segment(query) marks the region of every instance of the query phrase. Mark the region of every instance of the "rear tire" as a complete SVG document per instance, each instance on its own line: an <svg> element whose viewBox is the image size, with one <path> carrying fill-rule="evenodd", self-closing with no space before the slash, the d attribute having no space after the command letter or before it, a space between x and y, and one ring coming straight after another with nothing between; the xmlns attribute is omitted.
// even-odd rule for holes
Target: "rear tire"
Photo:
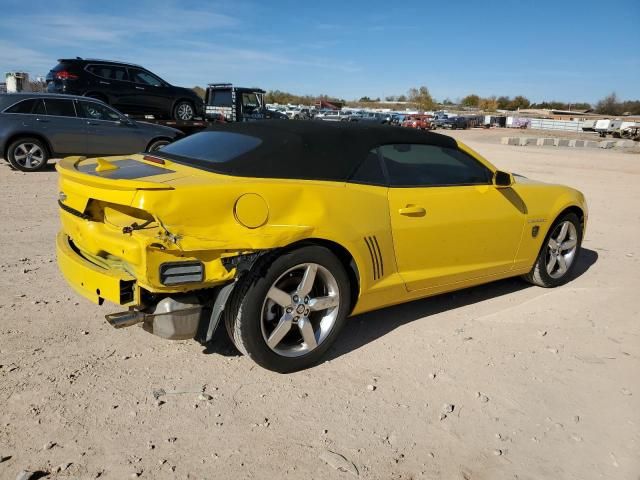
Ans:
<svg viewBox="0 0 640 480"><path fill-rule="evenodd" d="M158 139L160 140L155 140L150 143L146 150L148 152L152 152L156 151L165 146L171 143L169 140L163 139Z"/></svg>
<svg viewBox="0 0 640 480"><path fill-rule="evenodd" d="M546 288L556 287L564 284L570 279L580 253L582 238L582 225L576 213L567 213L558 218L550 228L531 271L522 277L528 282Z"/></svg>
<svg viewBox="0 0 640 480"><path fill-rule="evenodd" d="M179 121L191 121L195 116L195 111L193 106L191 102L185 101L179 101L175 106L173 112L173 116L174 120Z"/></svg>
<svg viewBox="0 0 640 480"><path fill-rule="evenodd" d="M264 368L281 373L297 371L313 365L319 361L337 337L345 322L350 308L351 294L348 277L342 264L330 250L319 246L306 246L280 255L263 257L254 267L239 280L225 312L225 323L230 337L238 349Z"/></svg>
<svg viewBox="0 0 640 480"><path fill-rule="evenodd" d="M39 171L46 167L49 157L48 149L40 139L26 137L15 141L10 145L7 151L7 158L10 164L16 169L25 172Z"/></svg>

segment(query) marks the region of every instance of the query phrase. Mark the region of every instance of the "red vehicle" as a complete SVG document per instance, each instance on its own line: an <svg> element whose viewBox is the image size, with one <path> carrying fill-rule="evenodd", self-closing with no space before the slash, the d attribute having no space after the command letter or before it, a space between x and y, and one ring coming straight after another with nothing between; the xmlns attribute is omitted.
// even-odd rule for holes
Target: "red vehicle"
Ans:
<svg viewBox="0 0 640 480"><path fill-rule="evenodd" d="M402 123L402 127L413 128L417 129L428 130L433 129L432 117L429 115L419 114L407 116Z"/></svg>

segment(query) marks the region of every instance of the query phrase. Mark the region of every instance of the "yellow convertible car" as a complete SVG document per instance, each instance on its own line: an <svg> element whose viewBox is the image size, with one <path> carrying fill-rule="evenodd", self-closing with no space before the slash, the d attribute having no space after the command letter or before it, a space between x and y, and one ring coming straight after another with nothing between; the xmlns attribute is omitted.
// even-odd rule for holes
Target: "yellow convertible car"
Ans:
<svg viewBox="0 0 640 480"><path fill-rule="evenodd" d="M195 338L206 344L222 321L238 349L266 369L285 372L306 368L319 360L336 339L347 316L516 275L545 288L559 285L571 278L585 229L588 212L583 194L569 187L538 182L500 171L480 155L448 136L394 127L290 121L271 121L218 126L183 139L150 154L90 159L70 156L59 163L59 203L62 227L57 239L58 264L68 283L81 294L100 305L106 300L124 308L105 317L116 328L141 324L145 330L169 339Z"/></svg>

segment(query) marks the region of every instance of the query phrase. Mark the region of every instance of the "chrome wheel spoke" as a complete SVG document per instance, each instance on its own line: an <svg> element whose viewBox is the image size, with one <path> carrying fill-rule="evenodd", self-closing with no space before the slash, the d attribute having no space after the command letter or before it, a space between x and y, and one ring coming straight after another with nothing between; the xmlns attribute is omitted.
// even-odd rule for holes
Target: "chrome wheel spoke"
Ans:
<svg viewBox="0 0 640 480"><path fill-rule="evenodd" d="M563 255L558 255L557 259L558 265L558 269L557 273L560 274L564 274L567 270L567 264L565 259Z"/></svg>
<svg viewBox="0 0 640 480"><path fill-rule="evenodd" d="M312 298L309 302L309 307L311 311L319 311L324 310L338 306L338 298L334 295L329 295L331 296Z"/></svg>
<svg viewBox="0 0 640 480"><path fill-rule="evenodd" d="M570 223L567 221L562 224L560 231L558 235L555 239L557 243L561 244L564 240L566 238Z"/></svg>
<svg viewBox="0 0 640 480"><path fill-rule="evenodd" d="M14 158L18 161L20 161L26 158L27 155L25 154L14 154Z"/></svg>
<svg viewBox="0 0 640 480"><path fill-rule="evenodd" d="M303 340L309 350L313 349L317 346L317 342L315 336L312 324L308 317L302 317L298 322L298 326L300 330Z"/></svg>
<svg viewBox="0 0 640 480"><path fill-rule="evenodd" d="M273 349L278 345L291 329L293 319L291 315L285 313L280 319L278 324L273 331L267 340L268 346Z"/></svg>
<svg viewBox="0 0 640 480"><path fill-rule="evenodd" d="M271 350L284 357L300 357L308 354L324 342L333 330L338 319L340 300L339 286L332 272L322 265L310 262L296 265L283 272L274 282L265 295L261 313L261 328L264 341ZM310 298L311 293L315 296Z"/></svg>
<svg viewBox="0 0 640 480"><path fill-rule="evenodd" d="M556 256L552 254L547 264L547 273L551 274L556 265L557 261L557 257Z"/></svg>
<svg viewBox="0 0 640 480"><path fill-rule="evenodd" d="M292 301L291 300L291 296L287 293L280 289L275 287L271 287L267 294L267 297L272 300L277 304L283 307L287 307L287 306L291 305Z"/></svg>
<svg viewBox="0 0 640 480"><path fill-rule="evenodd" d="M558 244L558 242L552 238L550 238L548 242L548 246L549 246L551 250L555 250L557 248Z"/></svg>
<svg viewBox="0 0 640 480"><path fill-rule="evenodd" d="M302 280L297 289L297 293L301 296L306 296L310 293L314 283L317 271L317 264L309 264L306 268Z"/></svg>
<svg viewBox="0 0 640 480"><path fill-rule="evenodd" d="M570 239L562 243L560 249L563 251L569 250L574 248L577 244L577 239L573 238L574 239L570 238Z"/></svg>

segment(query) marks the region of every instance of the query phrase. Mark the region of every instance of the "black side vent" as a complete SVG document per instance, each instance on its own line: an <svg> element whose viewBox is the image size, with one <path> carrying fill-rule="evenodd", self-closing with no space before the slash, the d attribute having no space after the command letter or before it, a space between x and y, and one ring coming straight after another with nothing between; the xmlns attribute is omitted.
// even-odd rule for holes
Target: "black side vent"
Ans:
<svg viewBox="0 0 640 480"><path fill-rule="evenodd" d="M381 252L376 236L370 236L363 238L366 244L370 253L373 267L374 276L374 280L381 278L384 274L384 267Z"/></svg>
<svg viewBox="0 0 640 480"><path fill-rule="evenodd" d="M198 261L185 261L183 262L177 262L165 263L160 266L160 282L164 285L170 286L196 282L202 282L204 278L204 267L202 263Z"/></svg>

